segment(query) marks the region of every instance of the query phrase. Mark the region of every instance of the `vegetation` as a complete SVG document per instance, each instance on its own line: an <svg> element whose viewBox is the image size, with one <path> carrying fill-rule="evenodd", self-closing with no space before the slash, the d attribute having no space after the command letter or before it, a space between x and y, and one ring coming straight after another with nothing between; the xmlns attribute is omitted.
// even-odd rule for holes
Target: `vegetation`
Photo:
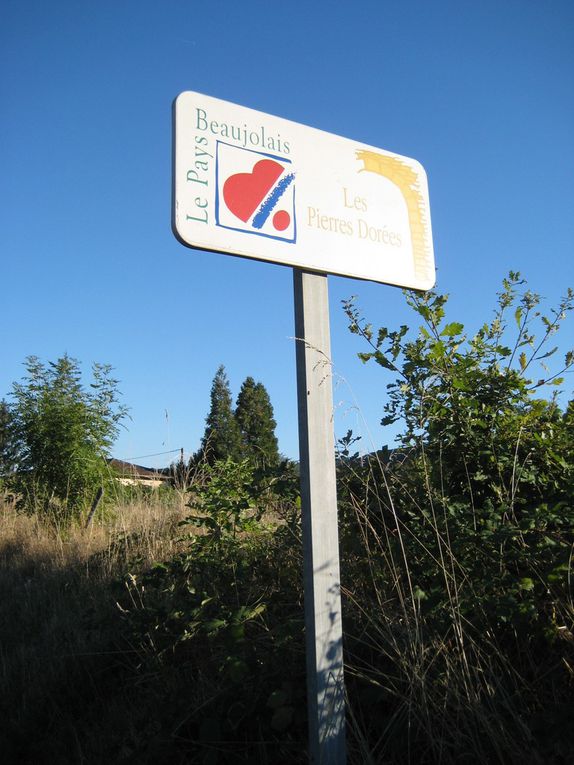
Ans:
<svg viewBox="0 0 574 765"><path fill-rule="evenodd" d="M280 459L277 439L275 435L276 423L273 416L273 408L267 391L262 383L256 383L252 377L247 377L242 386L237 399L235 414L242 436L243 454L256 468L263 469L275 468L279 465Z"/></svg>
<svg viewBox="0 0 574 765"><path fill-rule="evenodd" d="M155 562L171 558L178 549L177 523L184 516L181 506L135 499L128 504L115 506L115 514L85 530L77 524L63 531L39 516L17 512L13 504L0 502L0 680L3 690L0 700L0 749L5 765L128 761L139 729L154 728L150 693L146 691L137 670L136 653L122 634L121 614L115 602L127 591L123 582L128 572L151 568Z"/></svg>
<svg viewBox="0 0 574 765"><path fill-rule="evenodd" d="M391 373L384 423L400 420L405 426L397 451L360 461L347 459L341 474L341 496L346 513L345 548L356 547L352 565L346 569L353 632L362 634L362 646L357 650L356 675L367 688L370 705L362 708L367 729L375 731L384 715L387 730L374 747L382 761L400 762L400 751L409 751L412 762L566 762L572 749L571 735L561 723L571 711L574 674L574 610L572 606L571 571L574 540L572 403L564 416L554 394L547 400L538 397L545 386L558 385L574 360L570 350L555 372L542 367L543 376L531 377L536 362L547 363L557 350L545 348L574 303L571 291L549 317L538 312L539 297L522 288L519 274L510 274L503 285L494 319L468 339L461 323L445 322L445 297L432 293L407 297L423 326L411 337L407 328L375 330L361 319L352 302L345 304L351 331L362 336L371 348L360 356L366 362L373 360ZM371 602L380 603L380 610L364 609L365 581L371 581ZM537 320L543 328L538 340L532 327ZM513 342L505 342L515 325Z"/></svg>
<svg viewBox="0 0 574 765"><path fill-rule="evenodd" d="M563 362L534 375L536 364L551 365L558 356L551 343L574 301L571 292L548 317L538 312L539 301L513 273L504 281L493 320L468 337L461 323L447 321L444 295L406 295L421 327L373 330L350 301L345 307L352 331L367 343L361 360L378 363L389 377L385 421L404 423L397 449L361 456L352 453L353 434L341 440L338 469L350 765L529 763L568 765L573 750L574 604L572 595L574 402L563 410L554 391L573 360L569 351ZM86 530L73 525L64 532L7 504L0 511L0 629L2 634L0 750L7 762L60 763L84 762L193 763L301 763L306 761L305 676L300 517L294 472L260 483L255 478L259 465L241 453L196 462L183 491L167 489L153 499L132 489L132 502ZM224 370L217 390L226 392ZM251 397L257 385L244 383Z"/></svg>
<svg viewBox="0 0 574 765"><path fill-rule="evenodd" d="M230 458L238 461L241 457L241 434L238 423L233 413L231 393L227 376L223 364L218 369L212 383L210 395L210 408L206 420L206 425L201 447L201 453L212 465L216 460Z"/></svg>
<svg viewBox="0 0 574 765"><path fill-rule="evenodd" d="M17 459L18 471L11 483L22 509L47 515L60 524L79 517L94 499L97 489L102 486L109 474L106 459L126 410L118 404L117 381L111 377L111 367L95 363L92 369L93 380L88 391L82 384L79 362L66 355L46 365L32 355L26 362L27 378L13 386L13 432L18 451Z"/></svg>
<svg viewBox="0 0 574 765"><path fill-rule="evenodd" d="M192 473L200 469L202 464L216 465L220 460L247 464L251 470L251 480L250 491L255 495L262 495L273 486L273 493L289 492L297 473L296 466L288 460L281 458L275 433L276 423L273 416L273 409L268 392L263 384L254 380L251 376L247 377L241 387L234 411L228 379L224 367L220 365L212 383L209 412L206 421L206 427L200 450L192 458L185 472ZM174 466L174 471L179 477L184 466Z"/></svg>

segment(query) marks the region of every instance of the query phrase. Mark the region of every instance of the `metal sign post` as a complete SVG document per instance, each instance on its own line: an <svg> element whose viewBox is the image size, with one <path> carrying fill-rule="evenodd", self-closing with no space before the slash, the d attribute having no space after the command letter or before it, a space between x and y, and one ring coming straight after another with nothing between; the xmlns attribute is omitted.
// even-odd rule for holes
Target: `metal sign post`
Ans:
<svg viewBox="0 0 574 765"><path fill-rule="evenodd" d="M306 642L310 762L319 765L344 765L346 761L345 734L345 706L336 487L333 416L333 408L327 276L294 269L294 287L302 513Z"/></svg>

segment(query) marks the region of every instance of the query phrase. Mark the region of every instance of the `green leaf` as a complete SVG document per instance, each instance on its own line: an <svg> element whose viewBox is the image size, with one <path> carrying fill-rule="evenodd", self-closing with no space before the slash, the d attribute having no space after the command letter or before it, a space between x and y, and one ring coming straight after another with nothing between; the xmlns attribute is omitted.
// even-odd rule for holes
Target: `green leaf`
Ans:
<svg viewBox="0 0 574 765"><path fill-rule="evenodd" d="M429 356L433 359L439 359L444 357L446 351L445 346L442 342L438 341L433 344L432 348L429 353Z"/></svg>
<svg viewBox="0 0 574 765"><path fill-rule="evenodd" d="M457 322L452 322L447 324L440 333L440 337L453 337L460 334L464 328L464 324Z"/></svg>
<svg viewBox="0 0 574 765"><path fill-rule="evenodd" d="M378 333L377 342L377 347L379 347L384 341L387 338L388 334L388 329L383 327L379 329Z"/></svg>
<svg viewBox="0 0 574 765"><path fill-rule="evenodd" d="M413 590L413 596L417 601L421 602L422 600L426 600L428 596L427 595L418 585L415 585L414 589Z"/></svg>
<svg viewBox="0 0 574 765"><path fill-rule="evenodd" d="M542 360L547 358L551 356L558 350L558 345L551 350L543 355L537 357L536 356L537 360Z"/></svg>
<svg viewBox="0 0 574 765"><path fill-rule="evenodd" d="M527 365L527 358L526 353L522 352L519 357L519 361L521 369L523 372Z"/></svg>
<svg viewBox="0 0 574 765"><path fill-rule="evenodd" d="M466 391L470 389L470 387L467 381L461 378L455 377L457 378L453 378L452 383L453 387L459 390Z"/></svg>
<svg viewBox="0 0 574 765"><path fill-rule="evenodd" d="M560 583L566 579L569 569L569 565L562 563L554 568L548 575L548 582L554 584Z"/></svg>
<svg viewBox="0 0 574 765"><path fill-rule="evenodd" d="M204 622L203 627L204 631L209 634L213 634L217 633L220 629L226 625L226 621L219 619L212 619Z"/></svg>

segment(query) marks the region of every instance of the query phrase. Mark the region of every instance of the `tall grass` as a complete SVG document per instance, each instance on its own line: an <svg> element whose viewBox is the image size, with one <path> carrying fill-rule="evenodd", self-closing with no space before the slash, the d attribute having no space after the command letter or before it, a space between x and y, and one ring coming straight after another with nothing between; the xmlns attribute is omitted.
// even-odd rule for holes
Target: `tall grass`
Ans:
<svg viewBox="0 0 574 765"><path fill-rule="evenodd" d="M459 557L460 545L448 516L428 491L422 504L380 459L371 459L356 477L355 490L346 495L348 503L342 548L348 551L343 566L346 637L346 667L349 696L349 720L354 762L404 765L481 763L571 763L573 739L567 720L574 710L574 612L570 598L562 598L548 618L542 643L538 634L525 634L511 624L503 631L483 605L480 592L473 593L476 583ZM436 588L442 591L441 610L425 608L427 597L416 578L425 562L436 571ZM407 519L395 505L399 491L409 497L412 518ZM475 597L475 613L469 613L468 604ZM522 572L534 578L538 573L535 568ZM432 533L419 534L423 523ZM481 577L487 581L491 572L484 570Z"/></svg>
<svg viewBox="0 0 574 765"><path fill-rule="evenodd" d="M16 513L12 504L0 502L0 683L3 690L0 702L0 713L4 723L0 728L0 747L3 762L67 762L98 761L93 744L113 735L113 730L99 729L114 707L116 714L125 720L130 694L121 689L106 697L105 689L110 687L111 678L102 682L103 675L109 671L108 652L116 651L115 672L129 656L130 647L115 640L116 604L122 578L132 566L144 567L173 555L177 548L175 528L185 509L176 503L170 507L141 499L115 508L104 523L95 523L87 529L75 526L63 531L40 521L38 517Z"/></svg>

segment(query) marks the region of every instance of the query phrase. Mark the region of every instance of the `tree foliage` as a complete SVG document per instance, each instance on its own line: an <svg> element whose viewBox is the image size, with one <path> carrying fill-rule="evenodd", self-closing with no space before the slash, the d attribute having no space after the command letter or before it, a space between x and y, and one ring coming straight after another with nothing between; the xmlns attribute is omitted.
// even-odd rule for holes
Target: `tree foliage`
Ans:
<svg viewBox="0 0 574 765"><path fill-rule="evenodd" d="M119 425L127 410L118 403L117 381L111 377L111 366L94 363L92 370L93 380L88 391L82 383L79 362L65 355L56 361L45 364L36 357L30 356L26 362L27 376L13 387L15 429L20 449L17 474L14 485L20 496L21 505L28 511L38 511L51 514L59 521L65 521L78 516L94 498L97 488L101 486L109 473L106 458L118 432Z"/></svg>
<svg viewBox="0 0 574 765"><path fill-rule="evenodd" d="M273 409L268 392L262 383L256 383L253 377L248 376L243 384L237 399L235 414L241 433L243 454L255 468L266 469L277 467L280 461L277 439L275 435L276 423L273 416Z"/></svg>
<svg viewBox="0 0 574 765"><path fill-rule="evenodd" d="M210 395L210 409L206 419L206 426L201 445L201 452L211 464L221 459L231 459L235 461L240 461L242 456L241 435L239 427L232 408L232 400L229 383L224 365L220 365L213 380Z"/></svg>
<svg viewBox="0 0 574 765"><path fill-rule="evenodd" d="M275 435L276 423L273 416L273 408L267 391L263 383L258 383L250 376L243 382L238 396L235 410L233 410L231 393L228 379L223 364L218 369L212 384L210 398L210 407L200 451L195 460L199 457L205 458L212 465L219 460L231 460L238 463L246 459L255 471L260 475L278 467L280 462L277 439Z"/></svg>

